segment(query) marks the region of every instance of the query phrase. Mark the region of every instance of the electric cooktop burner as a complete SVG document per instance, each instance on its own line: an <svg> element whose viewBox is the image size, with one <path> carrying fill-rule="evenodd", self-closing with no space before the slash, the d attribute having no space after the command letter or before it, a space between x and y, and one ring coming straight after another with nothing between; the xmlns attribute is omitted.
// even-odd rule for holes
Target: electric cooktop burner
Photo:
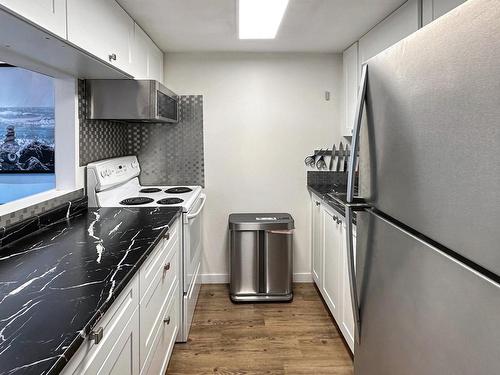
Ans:
<svg viewBox="0 0 500 375"><path fill-rule="evenodd" d="M120 204L125 205L140 205L150 203L154 201L154 199L146 197L130 197L132 198L127 198L119 202Z"/></svg>
<svg viewBox="0 0 500 375"><path fill-rule="evenodd" d="M184 202L184 200L179 198L165 198L160 200L159 201L158 199L157 204L166 205L180 204L180 203Z"/></svg>
<svg viewBox="0 0 500 375"><path fill-rule="evenodd" d="M144 188L138 191L141 193L154 193L159 192L162 190L159 188Z"/></svg>
<svg viewBox="0 0 500 375"><path fill-rule="evenodd" d="M191 188L185 187L173 187L175 188L170 188L166 190L165 189L165 193L175 194L186 193L191 192L192 190Z"/></svg>

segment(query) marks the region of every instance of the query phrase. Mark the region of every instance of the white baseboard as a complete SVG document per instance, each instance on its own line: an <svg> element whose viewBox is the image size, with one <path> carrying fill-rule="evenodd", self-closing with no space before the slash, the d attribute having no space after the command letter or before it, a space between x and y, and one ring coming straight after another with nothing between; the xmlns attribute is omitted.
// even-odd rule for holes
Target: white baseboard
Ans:
<svg viewBox="0 0 500 375"><path fill-rule="evenodd" d="M310 273L294 273L293 276L293 282L302 283L312 283L313 281L312 274Z"/></svg>
<svg viewBox="0 0 500 375"><path fill-rule="evenodd" d="M202 284L225 284L229 283L229 274L201 274L201 280ZM313 282L312 273L294 273L293 278L293 282L305 283L309 283Z"/></svg>
<svg viewBox="0 0 500 375"><path fill-rule="evenodd" d="M202 284L225 284L229 283L229 275L227 274L201 274L201 280Z"/></svg>

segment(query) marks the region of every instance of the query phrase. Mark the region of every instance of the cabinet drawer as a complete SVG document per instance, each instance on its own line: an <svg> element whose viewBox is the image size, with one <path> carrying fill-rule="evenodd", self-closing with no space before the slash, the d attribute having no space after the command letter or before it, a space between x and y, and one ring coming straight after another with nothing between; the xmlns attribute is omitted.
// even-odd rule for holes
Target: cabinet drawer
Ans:
<svg viewBox="0 0 500 375"><path fill-rule="evenodd" d="M163 274L163 271L146 293L140 304L140 324L141 328L140 347L141 367L145 365L153 347L155 339L159 326L163 324L163 313L169 301L173 298L179 298L179 296L173 294L174 289L178 282L178 275L176 271L178 267L179 253L174 246L173 251L169 252L168 258L165 260L166 264L170 264L170 269Z"/></svg>
<svg viewBox="0 0 500 375"><path fill-rule="evenodd" d="M141 301L145 298L149 288L158 283L158 279L163 278L164 268L167 264L166 260L170 257L172 252L180 248L180 238L181 240L180 231L179 220L176 220L172 228L168 231L152 253L141 267L139 273L140 297ZM177 269L171 266L170 265L170 270L166 272L172 273L177 272Z"/></svg>
<svg viewBox="0 0 500 375"><path fill-rule="evenodd" d="M144 367L142 374L148 374L152 375L165 374L167 369L168 364L176 339L179 330L180 312L180 303L179 284L176 283L171 296L168 301L167 307L161 316L160 324L156 333L150 357Z"/></svg>
<svg viewBox="0 0 500 375"><path fill-rule="evenodd" d="M115 351L115 346L122 341L121 338L125 338L124 334L131 336L130 341L127 339L124 345L129 345L133 350L134 356L138 356L138 326L139 322L138 309L138 278L134 277L124 290L120 294L118 298L97 324L94 330L95 331L102 327L103 335L98 345L95 341L87 338L64 368L61 374L76 374L99 373L99 371L95 372L92 369L104 368L108 359L108 354ZM139 363L136 358L133 366L139 367ZM124 332L128 329L130 332ZM137 332L133 331L137 328Z"/></svg>

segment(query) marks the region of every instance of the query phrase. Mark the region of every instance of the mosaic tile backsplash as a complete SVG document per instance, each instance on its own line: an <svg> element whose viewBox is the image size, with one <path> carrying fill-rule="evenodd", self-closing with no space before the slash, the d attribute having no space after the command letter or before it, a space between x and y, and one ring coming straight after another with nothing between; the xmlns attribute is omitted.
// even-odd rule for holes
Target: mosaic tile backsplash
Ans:
<svg viewBox="0 0 500 375"><path fill-rule="evenodd" d="M3 227L7 227L15 224L30 218L38 216L44 213L69 202L84 197L83 189L81 189L64 195L59 197L42 202L28 207L20 210L15 211L5 215L0 216L0 232Z"/></svg>
<svg viewBox="0 0 500 375"><path fill-rule="evenodd" d="M325 171L307 171L307 185L332 185L334 184L347 185L347 172Z"/></svg>
<svg viewBox="0 0 500 375"><path fill-rule="evenodd" d="M85 84L83 80L79 80L78 85L78 114L80 126L79 135L79 149L80 165L84 166L91 162L103 159L128 155L130 154L127 145L127 124L112 121L90 120L86 119L87 107L87 102L85 98Z"/></svg>
<svg viewBox="0 0 500 375"><path fill-rule="evenodd" d="M156 124L130 124L128 128L128 148L129 154L137 155L142 169L140 177L141 183L145 185L199 185L204 186L204 160L203 137L203 96L181 96L179 100L180 108L179 123L174 125Z"/></svg>
<svg viewBox="0 0 500 375"><path fill-rule="evenodd" d="M80 150L80 165L83 166L93 161L114 157L130 155L137 155L142 167L140 178L142 185L199 185L204 186L203 113L203 99L202 95L184 96L179 97L180 112L179 116L180 120L178 124L147 124L89 120L85 118L86 108L84 81L79 81Z"/></svg>

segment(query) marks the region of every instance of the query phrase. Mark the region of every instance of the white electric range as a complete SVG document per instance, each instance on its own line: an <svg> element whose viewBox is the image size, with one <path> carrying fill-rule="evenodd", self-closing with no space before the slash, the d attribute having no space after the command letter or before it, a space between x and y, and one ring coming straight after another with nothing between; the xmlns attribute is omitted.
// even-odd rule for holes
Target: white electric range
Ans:
<svg viewBox="0 0 500 375"><path fill-rule="evenodd" d="M186 343L201 285L200 273L202 246L202 213L206 198L200 186L142 186L139 181L140 166L136 156L129 156L93 162L87 165L87 194L90 207L182 207L182 275L181 280L183 292L181 314L181 325L177 340Z"/></svg>

